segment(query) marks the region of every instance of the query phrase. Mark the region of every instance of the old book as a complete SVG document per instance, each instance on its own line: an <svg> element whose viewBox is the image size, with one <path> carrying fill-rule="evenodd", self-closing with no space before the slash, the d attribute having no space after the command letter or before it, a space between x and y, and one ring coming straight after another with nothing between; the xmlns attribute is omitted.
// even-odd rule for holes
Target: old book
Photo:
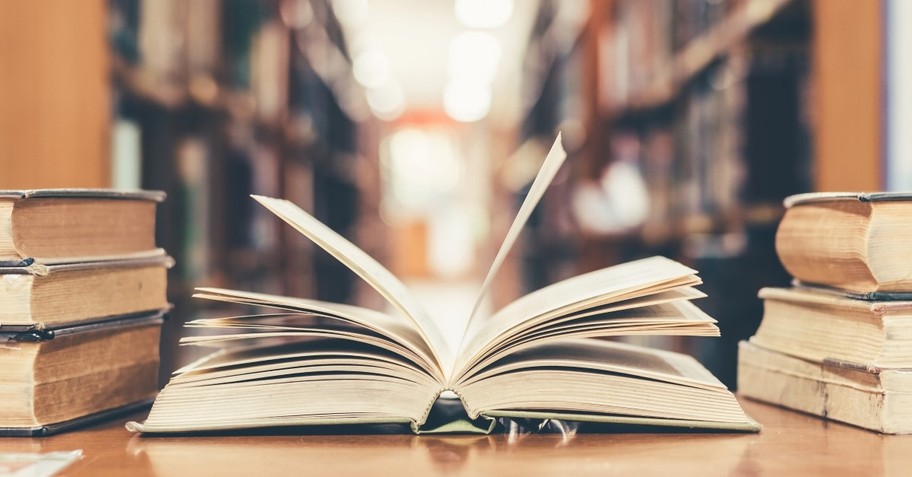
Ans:
<svg viewBox="0 0 912 477"><path fill-rule="evenodd" d="M302 425L408 423L414 432L490 431L497 418L553 419L751 431L759 426L744 414L733 394L690 356L596 339L625 335L719 335L714 321L689 301L704 295L692 287L701 283L695 271L672 260L654 257L583 274L530 293L489 316L479 313L479 304L524 223L566 156L558 139L539 172L484 281L472 312L466 317L459 346L453 349L435 321L421 308L402 282L360 249L288 201L262 197L256 200L353 270L389 301L395 311L386 313L349 305L205 287L197 291L200 298L273 308L272 314L196 320L188 325L216 329L222 333L185 338L183 344L219 348L215 353L178 371L156 400L145 423L128 422L128 429L152 434ZM456 395L465 411L464 419L435 420L430 416L440 395Z"/></svg>
<svg viewBox="0 0 912 477"><path fill-rule="evenodd" d="M748 342L741 342L739 346L738 371L738 391L743 396L755 399L888 434L912 434L912 369L889 370L835 360L809 361L767 349Z"/></svg>
<svg viewBox="0 0 912 477"><path fill-rule="evenodd" d="M165 198L163 193L150 191L122 192L103 189L50 189L38 190L0 191L0 266L20 266L38 262L47 264L115 258L127 255L146 255L155 250L155 216L156 204Z"/></svg>
<svg viewBox="0 0 912 477"><path fill-rule="evenodd" d="M35 330L23 332L10 332L0 328L0 383L0 435L42 435L66 429L120 410L150 402L156 394L162 312L142 316L50 330Z"/></svg>
<svg viewBox="0 0 912 477"><path fill-rule="evenodd" d="M905 193L881 193L867 194L845 193L809 193L786 198L786 212L777 231L776 248L783 265L792 276L804 282L826 285L857 293L884 292L909 292L912 288L912 246L904 239L912 234L912 221L907 219L912 211L912 195Z"/></svg>
<svg viewBox="0 0 912 477"><path fill-rule="evenodd" d="M881 368L912 368L912 301L893 300L883 301L873 301L861 300L831 292L824 292L807 288L796 287L791 289L775 288L764 288L758 294L764 301L764 313L760 326L750 341L759 346L805 359L818 362L830 359L859 363Z"/></svg>
<svg viewBox="0 0 912 477"><path fill-rule="evenodd" d="M159 251L155 251L147 256L127 259L48 265L34 263L28 266L12 267L0 267L0 330L12 330L43 329L162 309L167 307L167 269L173 265L172 259Z"/></svg>

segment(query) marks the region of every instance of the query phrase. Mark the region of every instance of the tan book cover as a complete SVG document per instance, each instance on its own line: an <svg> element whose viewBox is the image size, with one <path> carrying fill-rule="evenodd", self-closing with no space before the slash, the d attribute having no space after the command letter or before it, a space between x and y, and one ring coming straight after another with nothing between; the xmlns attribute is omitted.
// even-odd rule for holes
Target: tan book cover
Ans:
<svg viewBox="0 0 912 477"><path fill-rule="evenodd" d="M912 193L811 193L792 196L785 200L786 212L779 226L776 237L776 248L783 265L792 276L803 282L830 286L856 293L909 292L912 288L912 278L908 272L912 267L912 243L905 238L912 235Z"/></svg>
<svg viewBox="0 0 912 477"><path fill-rule="evenodd" d="M49 265L38 263L17 267L0 267L0 331L53 328L106 319L111 317L149 312L167 307L167 272L174 262L160 250L153 250L146 254L121 259Z"/></svg>
<svg viewBox="0 0 912 477"><path fill-rule="evenodd" d="M759 346L808 360L820 362L830 359L865 364L880 368L912 368L912 301L897 300L877 301L866 301L835 293L797 287L789 288L763 288L758 295L764 302L764 314L758 330L750 341Z"/></svg>
<svg viewBox="0 0 912 477"><path fill-rule="evenodd" d="M741 342L739 346L738 379L738 390L740 395L883 433L894 434L912 434L912 369L884 370L869 366L833 360L818 362L806 360L764 348L748 342Z"/></svg>
<svg viewBox="0 0 912 477"><path fill-rule="evenodd" d="M0 266L24 266L36 262L48 264L119 258L126 256L147 254L155 249L155 206L165 198L164 193L153 191L120 191L105 189L44 189L40 190L0 190Z"/></svg>
<svg viewBox="0 0 912 477"><path fill-rule="evenodd" d="M147 404L154 398L158 389L159 344L163 312L159 310L149 314L48 330L33 330L17 332L0 331L0 339L4 344L0 350L0 435L47 435Z"/></svg>

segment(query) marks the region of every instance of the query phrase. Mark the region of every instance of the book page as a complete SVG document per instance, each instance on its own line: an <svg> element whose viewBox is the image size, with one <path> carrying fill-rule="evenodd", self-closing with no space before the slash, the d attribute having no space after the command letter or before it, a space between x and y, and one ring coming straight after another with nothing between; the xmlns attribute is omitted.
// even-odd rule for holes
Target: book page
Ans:
<svg viewBox="0 0 912 477"><path fill-rule="evenodd" d="M408 319L427 342L442 370L448 371L452 366L454 356L445 339L429 315L408 291L404 284L388 270L358 247L294 204L290 201L255 195L251 196L276 215L341 262L363 279Z"/></svg>
<svg viewBox="0 0 912 477"><path fill-rule="evenodd" d="M559 133L533 182L531 187L505 237L485 278L477 297L466 325L466 331L471 329L481 303L487 292L493 278L497 274L505 259L518 237L519 233L529 218L531 214L563 163L567 156L561 141L561 136Z"/></svg>
<svg viewBox="0 0 912 477"><path fill-rule="evenodd" d="M513 354L500 362L493 368L473 377L469 382L476 382L485 378L524 368L533 368L564 367L585 370L621 373L656 380L708 389L726 390L725 386L714 376L694 359L689 356L673 352L648 348L624 343L585 339L572 339L559 342L541 344Z"/></svg>
<svg viewBox="0 0 912 477"><path fill-rule="evenodd" d="M517 328L536 322L575 312L597 304L601 305L632 298L654 294L673 288L698 284L699 280L694 275L695 271L675 261L662 257L651 257L606 268L569 278L526 295L503 308L489 318L475 321L464 336L458 362L453 376L458 377L470 363L487 349L511 335Z"/></svg>
<svg viewBox="0 0 912 477"><path fill-rule="evenodd" d="M338 320L328 321L324 315L313 315L294 312L257 315L250 315L225 318L198 319L186 323L186 328L200 328L222 332L218 334L207 334L182 337L179 344L220 349L229 346L243 346L276 343L297 343L319 339L338 339L366 344L388 350L409 360L440 383L444 379L439 371L426 356L415 353L407 343L400 342L382 332L376 332L349 322Z"/></svg>
<svg viewBox="0 0 912 477"><path fill-rule="evenodd" d="M457 391L466 403L470 418L480 414L505 415L532 410L546 410L551 415L574 414L574 420L609 419L613 417L643 418L700 421L707 427L737 427L747 430L756 430L756 426L744 413L733 394L707 370L691 356L601 340L582 339L543 344L509 356L467 381L459 383Z"/></svg>
<svg viewBox="0 0 912 477"><path fill-rule="evenodd" d="M405 423L421 421L434 399L442 390L441 383L423 373L398 353L342 339L315 340L305 350L296 344L256 347L232 347L180 369L159 395L144 424L130 423L128 429L135 432L187 432L281 426L399 422Z"/></svg>
<svg viewBox="0 0 912 477"><path fill-rule="evenodd" d="M411 322L398 315L391 315L361 307L302 298L289 297L244 291L202 287L197 289L193 297L211 300L273 308L311 314L315 316L332 318L357 325L387 337L391 340L404 346L421 357L423 361L434 368L434 375L441 380L445 379L442 369L436 369L440 365L435 360L434 353L430 346Z"/></svg>
<svg viewBox="0 0 912 477"><path fill-rule="evenodd" d="M469 379L480 370L529 348L534 348L546 343L553 343L582 338L604 338L620 336L692 336L719 337L720 333L715 320L687 300L600 314L554 325L555 321L551 321L535 330L512 335L509 340L499 342L494 346L486 347L486 351L475 358L465 371L461 371L454 380Z"/></svg>

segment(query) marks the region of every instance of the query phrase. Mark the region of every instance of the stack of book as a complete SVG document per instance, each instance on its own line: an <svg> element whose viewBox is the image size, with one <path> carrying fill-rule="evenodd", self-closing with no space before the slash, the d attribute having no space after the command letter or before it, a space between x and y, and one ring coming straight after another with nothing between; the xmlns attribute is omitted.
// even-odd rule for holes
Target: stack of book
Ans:
<svg viewBox="0 0 912 477"><path fill-rule="evenodd" d="M785 268L795 279L794 286L787 289L768 288L759 291L766 311L755 335L740 345L738 387L742 395L885 433L896 434L912 432L912 240L912 195L893 193L860 194L829 193L825 194L803 194L786 199L787 210L777 233L776 249Z"/></svg>
<svg viewBox="0 0 912 477"><path fill-rule="evenodd" d="M0 435L45 435L149 403L156 395L161 323L167 307L167 270L173 262L155 243L155 211L164 194L156 192L127 192L77 190L0 191Z"/></svg>

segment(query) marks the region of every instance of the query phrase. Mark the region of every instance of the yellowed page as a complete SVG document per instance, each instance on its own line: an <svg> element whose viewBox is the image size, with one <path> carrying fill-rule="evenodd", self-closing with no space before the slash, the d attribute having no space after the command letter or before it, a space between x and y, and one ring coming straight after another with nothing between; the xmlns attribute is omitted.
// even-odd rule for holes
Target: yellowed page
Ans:
<svg viewBox="0 0 912 477"><path fill-rule="evenodd" d="M466 384L508 372L526 368L559 367L567 367L619 373L707 389L727 390L722 383L692 357L672 352L647 348L624 343L585 339L570 339L558 342L540 344L510 355L494 368L474 376Z"/></svg>
<svg viewBox="0 0 912 477"><path fill-rule="evenodd" d="M695 271L675 261L662 257L652 257L610 267L570 278L528 294L508 305L489 318L473 322L464 339L455 371L452 376L457 376L492 343L501 340L513 330L533 320L541 320L567 313L598 303L603 304L655 293L668 289L665 285L684 286L700 282L694 277Z"/></svg>
<svg viewBox="0 0 912 477"><path fill-rule="evenodd" d="M444 382L443 370L438 368L439 364L435 362L433 351L411 323L403 318L360 307L308 299L216 288L198 288L194 297L198 298L305 312L323 316L335 317L356 324L383 335L408 348L435 370L434 376Z"/></svg>
<svg viewBox="0 0 912 477"><path fill-rule="evenodd" d="M247 345L251 343L255 346L273 344L299 343L306 339L338 339L363 343L388 350L407 359L436 380L440 380L439 373L429 362L406 347L382 335L372 333L365 329L348 326L332 326L325 323L315 326L295 326L260 324L251 326L244 323L257 318L245 317L248 319L228 321L220 318L197 320L188 323L186 327L224 330L223 334L181 337L180 344L220 349ZM269 321L271 316L264 319Z"/></svg>
<svg viewBox="0 0 912 477"><path fill-rule="evenodd" d="M439 366L445 371L451 370L454 356L445 339L431 318L408 291L404 284L383 266L352 243L301 209L290 201L254 195L255 199L280 218L300 232L348 267L375 289L407 318L427 342Z"/></svg>
<svg viewBox="0 0 912 477"><path fill-rule="evenodd" d="M610 419L610 415L635 418L674 419L704 421L708 427L736 425L748 430L756 430L756 426L743 412L733 394L707 370L690 356L600 340L568 340L563 342L545 344L508 356L489 369L460 384L457 390L465 403L470 417L486 413L508 415L518 412L547 409L549 414L560 415L581 414L573 419L588 420L587 416Z"/></svg>
<svg viewBox="0 0 912 477"><path fill-rule="evenodd" d="M545 344L565 342L572 339L646 335L679 336L694 336L717 337L720 333L715 320L691 303L686 301L680 301L608 313L562 325L558 324L544 327L531 333L527 331L513 336L509 340L497 342L496 346L486 347L486 351L473 359L468 368L453 378L457 380L474 379L475 374L500 360L529 349L540 347Z"/></svg>

